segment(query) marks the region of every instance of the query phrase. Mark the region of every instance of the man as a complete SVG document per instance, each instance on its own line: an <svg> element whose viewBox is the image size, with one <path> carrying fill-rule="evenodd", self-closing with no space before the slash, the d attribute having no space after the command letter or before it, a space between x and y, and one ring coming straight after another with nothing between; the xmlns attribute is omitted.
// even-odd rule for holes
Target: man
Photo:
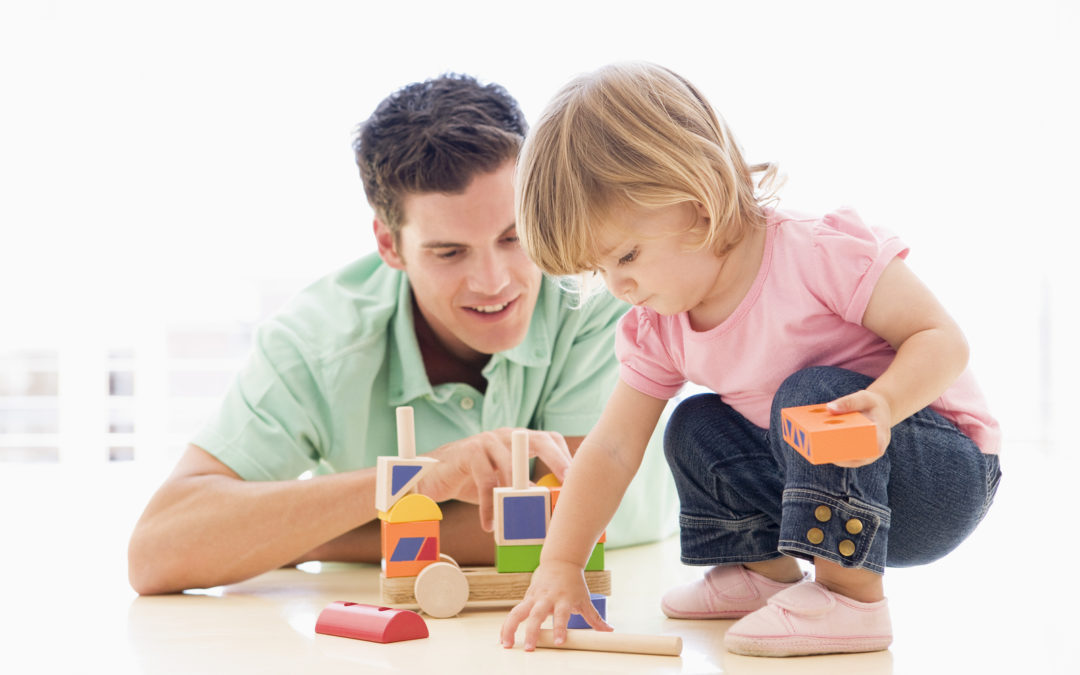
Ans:
<svg viewBox="0 0 1080 675"><path fill-rule="evenodd" d="M521 111L504 89L463 76L446 76L407 86L384 100L360 129L354 147L366 194L375 213L374 232L379 251L312 285L257 332L253 354L228 393L218 414L193 440L136 525L129 547L129 580L138 593L148 594L233 583L287 564L310 560L379 561L379 527L374 502L376 456L396 454L394 408L406 404L415 408L417 451L440 459L417 489L441 503L443 549L464 564L490 564L493 552L491 489L510 484L510 431L515 428L531 428L530 452L561 479L570 465L571 454L597 418L616 376L611 333L625 306L606 295L572 310L554 282L543 278L519 246L514 228L513 166L527 127ZM661 489L644 513L669 513L674 491ZM307 480L295 479L309 469L317 475Z"/></svg>

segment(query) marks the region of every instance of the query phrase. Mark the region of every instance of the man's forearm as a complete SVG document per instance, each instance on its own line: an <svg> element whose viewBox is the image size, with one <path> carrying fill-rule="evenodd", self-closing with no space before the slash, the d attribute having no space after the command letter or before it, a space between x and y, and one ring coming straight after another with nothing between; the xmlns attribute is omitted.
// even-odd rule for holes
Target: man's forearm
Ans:
<svg viewBox="0 0 1080 675"><path fill-rule="evenodd" d="M374 504L375 470L368 469L305 480L265 482L245 481L220 475L192 475L168 481L151 501L135 528L129 547L129 578L136 591L145 594L165 593L237 582L296 560L316 547L377 518Z"/></svg>

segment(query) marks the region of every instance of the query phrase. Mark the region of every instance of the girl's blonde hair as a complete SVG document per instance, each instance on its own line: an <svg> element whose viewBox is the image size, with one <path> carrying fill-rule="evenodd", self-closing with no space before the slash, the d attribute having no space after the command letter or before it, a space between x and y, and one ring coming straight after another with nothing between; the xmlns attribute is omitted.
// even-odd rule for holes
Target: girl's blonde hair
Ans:
<svg viewBox="0 0 1080 675"><path fill-rule="evenodd" d="M696 88L678 74L654 64L636 62L610 65L575 79L563 87L546 108L525 143L519 157L516 181L517 229L526 251L541 269L552 275L572 275L596 270L600 254L597 241L599 227L615 208L634 206L659 207L690 201L702 204L710 219L700 245L724 256L752 227L765 224L763 206L773 194L758 194L751 175L762 172L757 188L770 191L777 172L774 164L747 165L730 131Z"/></svg>

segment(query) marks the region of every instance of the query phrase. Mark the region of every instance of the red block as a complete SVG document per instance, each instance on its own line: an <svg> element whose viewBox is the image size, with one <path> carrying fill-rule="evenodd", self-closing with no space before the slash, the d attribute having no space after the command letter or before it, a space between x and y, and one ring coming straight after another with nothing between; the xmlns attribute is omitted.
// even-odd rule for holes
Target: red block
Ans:
<svg viewBox="0 0 1080 675"><path fill-rule="evenodd" d="M336 601L325 608L320 614L315 627L316 633L383 643L387 643L428 637L429 633L425 621L415 612L344 601Z"/></svg>

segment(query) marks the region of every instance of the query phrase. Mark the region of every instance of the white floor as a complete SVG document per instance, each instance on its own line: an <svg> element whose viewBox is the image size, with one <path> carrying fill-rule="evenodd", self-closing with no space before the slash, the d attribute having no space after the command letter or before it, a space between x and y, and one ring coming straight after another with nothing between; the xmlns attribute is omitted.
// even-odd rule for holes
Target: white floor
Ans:
<svg viewBox="0 0 1080 675"><path fill-rule="evenodd" d="M0 672L74 672L92 668L120 672L421 672L714 673L1080 673L1076 614L1080 596L1070 577L1077 547L1069 498L1078 461L1045 454L1040 448L1011 446L997 503L983 526L953 555L929 567L890 571L886 578L896 636L891 650L874 654L773 660L734 656L724 652L720 637L730 623L666 620L656 602L666 587L701 573L678 563L678 539L609 553L614 589L608 620L625 633L676 633L685 639L682 658L537 650L534 654L499 649L496 636L505 609L470 609L457 619L429 620L430 639L395 645L379 645L313 634L314 621L320 608L337 599L377 603L377 571L371 566L326 565L319 569L276 571L240 585L214 590L210 595L137 598L126 584L125 547L131 525L166 469L130 465L79 467L0 465L0 573L5 589L0 599Z"/></svg>

